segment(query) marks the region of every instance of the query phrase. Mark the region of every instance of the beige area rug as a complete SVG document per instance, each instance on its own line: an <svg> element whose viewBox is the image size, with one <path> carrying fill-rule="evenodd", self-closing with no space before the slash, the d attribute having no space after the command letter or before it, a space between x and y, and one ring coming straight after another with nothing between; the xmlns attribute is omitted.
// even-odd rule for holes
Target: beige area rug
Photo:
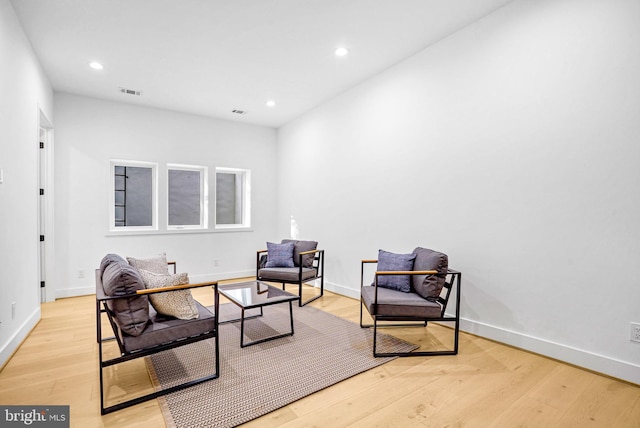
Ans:
<svg viewBox="0 0 640 428"><path fill-rule="evenodd" d="M301 308L294 306L294 335L240 349L240 322L234 322L220 325L220 378L158 398L168 427L233 427L254 419L343 380L392 360L394 358L373 358L372 353L372 329L362 329L356 324L309 306ZM154 383L163 387L184 381L186 377L195 378L214 371L214 341L207 340L160 353L147 358ZM290 331L288 303L264 307L264 316L245 321L245 340L253 341L267 336ZM379 333L378 340L380 349L406 351L417 349L414 345L393 337ZM221 305L221 320L237 318L241 311L232 303Z"/></svg>

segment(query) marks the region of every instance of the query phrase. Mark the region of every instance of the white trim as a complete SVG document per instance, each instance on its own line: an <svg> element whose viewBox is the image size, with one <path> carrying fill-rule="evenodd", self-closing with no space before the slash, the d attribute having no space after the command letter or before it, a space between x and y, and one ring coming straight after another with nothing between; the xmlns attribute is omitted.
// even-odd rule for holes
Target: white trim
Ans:
<svg viewBox="0 0 640 428"><path fill-rule="evenodd" d="M107 237L140 235L160 235L183 234L195 233L195 234L218 233L241 232L251 232L255 230L250 227L232 227L234 228L222 229L186 229L164 230L130 230L119 232L108 232L104 235Z"/></svg>
<svg viewBox="0 0 640 428"><path fill-rule="evenodd" d="M251 228L251 170L238 168L216 167L215 169L214 182L216 186L215 190L214 207L214 229L220 230L231 229L235 230L238 229ZM235 190L240 193L238 199L241 204L240 209L242 218L241 223L231 224L217 224L217 199L218 195L217 182L217 177L218 173L233 174L242 178L242 184L240 188Z"/></svg>
<svg viewBox="0 0 640 428"><path fill-rule="evenodd" d="M41 317L40 305L35 309L32 313L25 321L7 341L5 345L0 350L0 367L3 367L9 360L22 343L29 335L38 323Z"/></svg>
<svg viewBox="0 0 640 428"><path fill-rule="evenodd" d="M95 294L95 286L91 286L89 287L85 287L67 288L60 290L56 290L56 299L75 297L90 295Z"/></svg>
<svg viewBox="0 0 640 428"><path fill-rule="evenodd" d="M590 370L640 385L640 365L629 362L619 360L603 355L561 344L498 327L467 319L461 317L461 330L475 335L555 359Z"/></svg>
<svg viewBox="0 0 640 428"><path fill-rule="evenodd" d="M325 280L324 286L325 290L333 292L340 295L352 298L358 300L360 299L360 291L358 287L358 289L354 289L350 287L343 286L339 284L329 282Z"/></svg>
<svg viewBox="0 0 640 428"><path fill-rule="evenodd" d="M561 361L581 368L636 384L640 386L640 365L630 362L618 360L604 355L535 337L461 317L460 322L461 331L517 348ZM360 297L358 289L325 282L325 289L358 300Z"/></svg>
<svg viewBox="0 0 640 428"><path fill-rule="evenodd" d="M145 231L158 231L158 174L159 166L157 162L142 161L115 159L109 159L109 174L110 178L109 187L109 222L108 229L109 233L117 234L120 232ZM152 200L151 204L152 212L152 226L115 226L115 166L119 166L145 168L150 168L152 171Z"/></svg>
<svg viewBox="0 0 640 428"><path fill-rule="evenodd" d="M210 281L218 281L231 279L238 278L246 278L255 277L255 270L243 270L239 271L205 274L195 275L189 275L190 283L198 283Z"/></svg>
<svg viewBox="0 0 640 428"><path fill-rule="evenodd" d="M44 271L40 268L39 281L45 281L45 288L39 290L41 301L50 302L54 300L56 285L54 280L55 276L55 256L54 252L55 246L55 216L54 209L55 205L54 178L54 135L55 131L51 122L38 104L38 142L39 138L40 127L46 130L46 140L44 149L38 149L39 163L43 158L45 162L44 169L44 177L40 177L38 185L44 185L45 190L43 211L39 215L44 215L44 219L39 218L40 221L44 220L43 229L45 240L43 243L37 242L45 247L43 252L38 248L39 266L44 265ZM43 203L41 196L38 195L38 206ZM40 288L40 283L35 285Z"/></svg>

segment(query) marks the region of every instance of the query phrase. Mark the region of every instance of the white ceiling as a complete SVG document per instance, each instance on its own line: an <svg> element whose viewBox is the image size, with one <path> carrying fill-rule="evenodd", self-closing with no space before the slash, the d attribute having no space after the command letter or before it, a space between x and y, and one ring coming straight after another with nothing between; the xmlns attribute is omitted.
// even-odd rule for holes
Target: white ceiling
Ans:
<svg viewBox="0 0 640 428"><path fill-rule="evenodd" d="M10 0L55 91L70 93L273 127L278 127L320 104L488 14L511 0ZM345 46L351 51L347 57L337 57L332 53L337 46ZM90 69L88 63L95 60L104 64L101 72ZM120 87L141 91L141 96L120 93ZM278 104L271 108L264 105L269 98ZM231 112L235 109L247 111L243 116Z"/></svg>

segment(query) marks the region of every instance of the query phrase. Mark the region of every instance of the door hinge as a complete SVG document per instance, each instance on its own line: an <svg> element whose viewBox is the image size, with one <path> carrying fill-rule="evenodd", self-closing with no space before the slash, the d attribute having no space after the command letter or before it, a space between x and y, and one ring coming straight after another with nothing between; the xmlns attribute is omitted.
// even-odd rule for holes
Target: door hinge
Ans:
<svg viewBox="0 0 640 428"><path fill-rule="evenodd" d="M43 288L45 288L45 281L41 281L40 283L40 287Z"/></svg>
<svg viewBox="0 0 640 428"><path fill-rule="evenodd" d="M40 188L39 191L39 195L41 195L41 196L45 194L45 192L43 188Z"/></svg>
<svg viewBox="0 0 640 428"><path fill-rule="evenodd" d="M44 149L45 143L43 142L39 142L39 147L40 149Z"/></svg>
<svg viewBox="0 0 640 428"><path fill-rule="evenodd" d="M45 235L40 235L40 240L41 242L45 241Z"/></svg>

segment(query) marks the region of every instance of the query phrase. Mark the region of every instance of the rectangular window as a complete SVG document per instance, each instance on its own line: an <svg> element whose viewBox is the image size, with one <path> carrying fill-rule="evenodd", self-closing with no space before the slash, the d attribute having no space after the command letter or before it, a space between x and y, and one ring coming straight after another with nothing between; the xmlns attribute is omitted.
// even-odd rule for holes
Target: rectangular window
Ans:
<svg viewBox="0 0 640 428"><path fill-rule="evenodd" d="M112 160L111 164L112 188L110 209L110 230L114 231L127 230L153 230L157 228L156 196L156 178L157 164L148 162Z"/></svg>
<svg viewBox="0 0 640 428"><path fill-rule="evenodd" d="M191 230L210 230L209 217L210 208L215 213L214 230L247 229L251 227L251 170L232 168L215 168L215 182L209 183L208 168L203 166L176 164L166 164L166 180L158 180L159 164L152 162L121 160L110 160L111 177L110 198L109 231L127 233ZM215 209L210 203L208 192L209 184L215 185ZM159 186L163 192L159 207L158 190ZM163 225L159 226L159 217Z"/></svg>
<svg viewBox="0 0 640 428"><path fill-rule="evenodd" d="M168 179L167 183L168 215L168 229L202 229L207 228L208 199L207 190L207 167L169 164L167 165Z"/></svg>
<svg viewBox="0 0 640 428"><path fill-rule="evenodd" d="M216 216L215 223L217 229L245 227L250 227L250 171L248 170L229 168L216 168L216 205L215 212Z"/></svg>

